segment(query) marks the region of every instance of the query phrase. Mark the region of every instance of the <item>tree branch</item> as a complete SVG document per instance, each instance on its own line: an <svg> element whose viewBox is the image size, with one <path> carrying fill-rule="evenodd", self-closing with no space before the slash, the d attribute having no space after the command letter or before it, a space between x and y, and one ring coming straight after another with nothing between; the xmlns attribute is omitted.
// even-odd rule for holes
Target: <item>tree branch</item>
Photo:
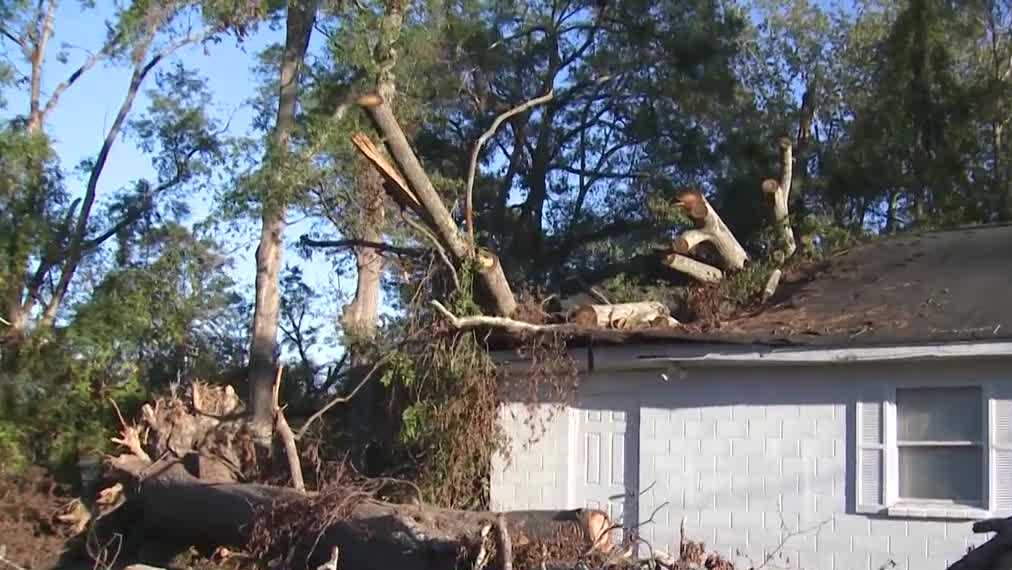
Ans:
<svg viewBox="0 0 1012 570"><path fill-rule="evenodd" d="M399 255L415 257L422 256L431 253L431 249L418 247L398 246L390 244L361 239L323 240L317 240L304 235L299 238L300 245L310 247L333 248L342 248L359 247L372 249L381 252L389 252Z"/></svg>
<svg viewBox="0 0 1012 570"><path fill-rule="evenodd" d="M25 52L29 52L30 50L28 43L26 42L24 38L14 35L7 27L0 24L0 35L3 35L16 44Z"/></svg>
<svg viewBox="0 0 1012 570"><path fill-rule="evenodd" d="M784 136L779 142L781 153L781 180L767 179L762 184L762 191L774 197L774 221L784 248L783 253L784 258L790 257L796 250L796 243L790 223L788 207L790 201L793 173L793 163L792 142Z"/></svg>
<svg viewBox="0 0 1012 570"><path fill-rule="evenodd" d="M56 0L49 0L44 13L41 10L41 1L40 6L39 20L36 31L38 35L34 48L30 53L31 72L30 91L30 117L28 131L33 133L42 127L42 118L40 105L43 65L48 42L53 30L53 21L57 4Z"/></svg>
<svg viewBox="0 0 1012 570"><path fill-rule="evenodd" d="M435 235L434 235L423 226L411 219L406 213L402 211L400 216L402 220L428 239L433 245L434 250L447 267L450 273L456 289L459 289L461 285L456 268L443 247Z"/></svg>
<svg viewBox="0 0 1012 570"><path fill-rule="evenodd" d="M43 120L55 107L63 93L69 88L85 73L93 67L100 61L108 57L118 43L120 36L118 35L98 52L90 55L81 66L69 75L67 79L60 83L53 91L41 112Z"/></svg>
<svg viewBox="0 0 1012 570"><path fill-rule="evenodd" d="M54 320L83 254L88 221L97 196L97 186L113 146L133 105L144 79L157 64L178 49L188 44L198 42L210 33L206 31L200 34L190 35L171 43L163 48L143 66L138 63L135 67L127 92L112 125L106 134L98 155L89 175L80 216L57 284L40 320L40 326L48 328ZM155 31L150 29L148 42L153 38Z"/></svg>
<svg viewBox="0 0 1012 570"><path fill-rule="evenodd" d="M477 140L472 150L465 189L465 218L471 243L475 243L475 235L473 205L473 189L479 156L483 146L498 130L503 122L538 105L551 101L554 97L554 89L550 89L545 94L527 101L497 116L491 126Z"/></svg>
<svg viewBox="0 0 1012 570"><path fill-rule="evenodd" d="M305 493L305 485L298 451L293 432L284 415L283 409L280 405L279 400L280 386L284 367L279 365L273 391L273 403L276 431L285 449L294 488L301 493Z"/></svg>
<svg viewBox="0 0 1012 570"><path fill-rule="evenodd" d="M433 300L429 302L448 322L454 329L463 330L486 327L503 329L512 332L544 332L573 330L572 324L559 324L539 325L504 317L484 316L457 317L438 301Z"/></svg>
<svg viewBox="0 0 1012 570"><path fill-rule="evenodd" d="M307 419L295 436L295 439L300 439L305 435L312 424L323 416L328 411L336 405L350 401L373 377L380 367L392 358L393 352L389 352L374 363L370 370L348 395L344 396L340 396L333 399Z"/></svg>

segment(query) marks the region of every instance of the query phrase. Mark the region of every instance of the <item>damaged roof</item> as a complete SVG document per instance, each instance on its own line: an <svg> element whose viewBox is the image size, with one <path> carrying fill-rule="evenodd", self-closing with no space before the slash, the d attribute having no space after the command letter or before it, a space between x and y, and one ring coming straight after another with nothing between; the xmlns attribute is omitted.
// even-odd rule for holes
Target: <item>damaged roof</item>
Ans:
<svg viewBox="0 0 1012 570"><path fill-rule="evenodd" d="M1012 225L990 225L902 235L878 239L836 254L808 275L793 275L791 282L782 282L780 290L762 311L732 320L721 328L724 333L786 339L801 343L842 345L855 344L928 343L980 340L1002 340L1012 338Z"/></svg>
<svg viewBox="0 0 1012 570"><path fill-rule="evenodd" d="M574 330L573 342L599 344L664 343L691 342L779 345L854 346L950 343L964 341L995 341L1012 339L1012 225L989 225L878 238L835 254L823 262L787 271L775 296L759 308L722 322L718 328L693 332L689 326L683 329L603 330Z"/></svg>

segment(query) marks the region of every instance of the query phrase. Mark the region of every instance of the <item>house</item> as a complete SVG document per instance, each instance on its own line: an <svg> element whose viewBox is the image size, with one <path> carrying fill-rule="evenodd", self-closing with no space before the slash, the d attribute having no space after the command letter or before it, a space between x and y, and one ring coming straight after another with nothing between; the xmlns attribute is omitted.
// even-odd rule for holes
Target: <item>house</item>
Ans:
<svg viewBox="0 0 1012 570"><path fill-rule="evenodd" d="M971 523L979 518L1012 515L1012 226L989 226L886 238L843 252L805 274L788 276L765 310L727 322L717 331L693 334L685 331L587 331L568 345L583 377L573 403L553 414L554 403L507 402L501 417L514 443L510 459L496 458L491 481L491 505L497 509L596 507L633 526L652 547L676 553L682 520L689 536L744 564L760 564L769 552L778 552L776 566L814 570L940 570L989 537L971 533ZM531 435L532 416L542 418L543 433ZM522 376L525 363L517 360L510 365Z"/></svg>

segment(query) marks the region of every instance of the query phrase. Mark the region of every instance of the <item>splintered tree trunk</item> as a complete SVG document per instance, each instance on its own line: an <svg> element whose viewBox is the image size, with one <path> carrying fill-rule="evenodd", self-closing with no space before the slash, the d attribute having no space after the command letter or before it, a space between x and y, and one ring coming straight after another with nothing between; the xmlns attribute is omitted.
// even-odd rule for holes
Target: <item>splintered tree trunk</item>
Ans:
<svg viewBox="0 0 1012 570"><path fill-rule="evenodd" d="M139 504L145 533L163 540L204 547L238 546L271 556L286 556L286 568L316 568L338 547L342 568L365 570L394 568L426 570L441 570L470 565L479 550L492 546L484 544L500 513L462 511L422 505L393 504L373 499L381 486L354 478L350 483L338 480L319 493L303 493L288 488L234 482L248 469L257 467L244 422L235 418L242 405L234 389L195 382L183 387L181 393L141 406L139 424L130 424L123 420L120 435L112 440L127 452L109 460L110 474L119 481L99 494L103 498L120 494L123 503ZM598 510L581 509L566 511L527 511L502 513L514 551L521 548L539 555L543 546L558 556L612 550L612 525L606 514Z"/></svg>
<svg viewBox="0 0 1012 570"><path fill-rule="evenodd" d="M249 379L252 411L251 426L259 443L263 444L270 440L273 429L273 389L280 301L278 278L282 261L285 206L267 195L264 200L260 241L257 251L257 276ZM267 163L269 168L273 158L278 163L287 154L289 141L294 127L298 92L298 80L316 16L316 1L291 0L288 7L285 47L280 69L279 105Z"/></svg>
<svg viewBox="0 0 1012 570"><path fill-rule="evenodd" d="M416 210L457 264L472 258L478 262L478 278L484 293L484 304L494 314L505 317L509 316L515 311L517 303L497 256L489 251L478 252L470 241L462 234L422 166L391 110L381 96L363 103L383 137L389 152L417 201Z"/></svg>

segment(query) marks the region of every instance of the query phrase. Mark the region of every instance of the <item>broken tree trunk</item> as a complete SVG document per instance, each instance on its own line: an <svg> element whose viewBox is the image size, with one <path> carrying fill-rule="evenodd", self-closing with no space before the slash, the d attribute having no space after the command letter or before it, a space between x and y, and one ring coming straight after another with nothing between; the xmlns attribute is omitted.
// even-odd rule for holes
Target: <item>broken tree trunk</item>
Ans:
<svg viewBox="0 0 1012 570"><path fill-rule="evenodd" d="M478 276L487 297L486 303L491 312L503 317L509 317L517 307L516 300L497 257L494 253L484 250L479 253L474 246L458 228L453 218L435 189L392 112L381 96L371 95L359 99L384 139L385 144L411 192L417 198L419 205L417 209L425 222L458 264L468 259L477 259Z"/></svg>
<svg viewBox="0 0 1012 570"><path fill-rule="evenodd" d="M790 224L789 213L789 205L793 174L793 159L792 144L790 140L785 137L780 139L779 143L781 155L781 180L767 179L762 184L762 190L766 193L772 195L774 200L774 221L783 249L780 255L785 259L793 255L796 250L796 241Z"/></svg>
<svg viewBox="0 0 1012 570"><path fill-rule="evenodd" d="M713 245L722 259L726 269L735 270L741 270L748 259L748 255L729 229L709 203L701 192L697 190L684 191L678 196L677 204L684 209L689 218L694 222L696 228L682 233L674 242L674 251L680 254L689 254L701 243L708 242Z"/></svg>
<svg viewBox="0 0 1012 570"><path fill-rule="evenodd" d="M572 314L570 320L580 326L619 329L628 329L645 326L678 326L678 321L671 317L669 309L664 304L654 301L644 301L627 303L599 305L584 305L577 308Z"/></svg>

